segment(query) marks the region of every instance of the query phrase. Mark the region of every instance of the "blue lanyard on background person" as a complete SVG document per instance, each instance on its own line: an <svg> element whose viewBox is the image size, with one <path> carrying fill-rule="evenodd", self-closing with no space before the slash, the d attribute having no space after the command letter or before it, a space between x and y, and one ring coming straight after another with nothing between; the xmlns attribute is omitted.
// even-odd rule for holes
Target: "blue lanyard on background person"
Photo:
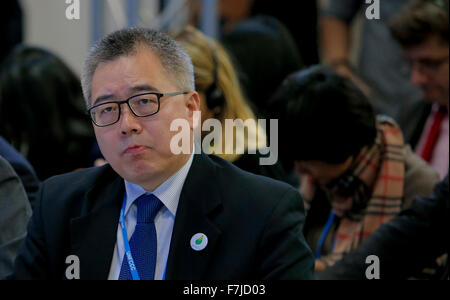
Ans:
<svg viewBox="0 0 450 300"><path fill-rule="evenodd" d="M125 256L128 262L128 264L133 280L140 280L140 278L133 259L130 247L127 233L126 228L124 215L125 213L125 208L126 202L124 199L120 215L120 223L122 231L124 247L125 249Z"/></svg>
<svg viewBox="0 0 450 300"><path fill-rule="evenodd" d="M315 256L315 258L318 259L321 257L322 248L323 248L326 238L334 222L334 219L335 215L332 209L330 212L329 218L326 224L325 225L321 235L318 241ZM334 249L336 240L334 240L333 244L332 249Z"/></svg>

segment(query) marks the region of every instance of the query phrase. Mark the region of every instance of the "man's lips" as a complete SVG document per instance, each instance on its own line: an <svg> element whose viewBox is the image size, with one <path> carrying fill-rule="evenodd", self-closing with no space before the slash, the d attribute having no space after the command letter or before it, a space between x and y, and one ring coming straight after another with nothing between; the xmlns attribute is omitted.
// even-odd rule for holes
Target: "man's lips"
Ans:
<svg viewBox="0 0 450 300"><path fill-rule="evenodd" d="M123 154L138 154L143 152L148 149L149 149L148 147L140 145L134 145L127 148L123 151Z"/></svg>

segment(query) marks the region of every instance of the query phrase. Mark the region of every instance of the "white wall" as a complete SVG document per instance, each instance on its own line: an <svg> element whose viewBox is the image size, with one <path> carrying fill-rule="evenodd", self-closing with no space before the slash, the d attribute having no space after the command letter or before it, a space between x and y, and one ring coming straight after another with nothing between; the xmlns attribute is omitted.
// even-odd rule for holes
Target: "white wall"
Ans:
<svg viewBox="0 0 450 300"><path fill-rule="evenodd" d="M66 9L71 4L66 4L66 0L20 0L24 17L24 42L49 49L59 56L78 74L80 74L83 61L91 44L91 17L92 9L90 0L80 0L80 20L68 20L66 17ZM103 6L103 26L104 34L114 31L126 25L126 21L125 0L103 0ZM155 17L155 13L159 10L159 0L139 0L140 5L138 25L152 24L151 20ZM120 9L113 14L109 4Z"/></svg>
<svg viewBox="0 0 450 300"><path fill-rule="evenodd" d="M59 56L78 74L80 74L83 60L87 53L90 43L90 0L80 0L80 20L68 20L66 17L66 9L68 5L64 0L21 0L24 20L24 38L26 43L46 48L52 51Z"/></svg>
<svg viewBox="0 0 450 300"><path fill-rule="evenodd" d="M45 48L51 51L60 57L79 75L81 71L83 61L87 54L91 43L92 19L92 4L91 0L80 0L80 20L68 20L66 17L66 8L72 4L73 0L68 5L65 0L19 0L22 6L24 23L24 39L26 43ZM126 26L127 22L126 5L126 0L101 0L103 5L102 18L103 35ZM159 0L138 0L139 10L139 18L137 21L138 26L159 26L155 19L159 10ZM189 11L191 0L171 0L167 2L176 10L168 9L166 10L173 13L159 15L165 16L172 26L180 26L181 23L186 22Z"/></svg>

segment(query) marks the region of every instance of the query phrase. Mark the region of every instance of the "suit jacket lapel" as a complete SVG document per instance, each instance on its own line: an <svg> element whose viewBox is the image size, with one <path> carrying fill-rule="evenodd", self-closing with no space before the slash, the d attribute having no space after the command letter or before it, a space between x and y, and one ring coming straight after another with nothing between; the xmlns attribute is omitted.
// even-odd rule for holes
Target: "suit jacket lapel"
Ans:
<svg viewBox="0 0 450 300"><path fill-rule="evenodd" d="M124 191L123 179L113 172L110 177L105 180L100 180L93 189L86 193L85 200L86 206L83 208L82 217L71 220L71 254L77 255L80 261L80 279L107 279L109 272L116 241L117 228Z"/></svg>
<svg viewBox="0 0 450 300"><path fill-rule="evenodd" d="M189 172L182 190L175 220L170 249L166 274L166 279L202 279L209 262L213 256L214 249L220 237L221 233L220 229L215 226L209 215L221 205L221 197L219 192L213 181L216 176L216 168L211 160L203 154L199 155L195 155L193 163ZM207 238L207 244L204 249L197 251L191 247L191 238L198 233L203 233Z"/></svg>

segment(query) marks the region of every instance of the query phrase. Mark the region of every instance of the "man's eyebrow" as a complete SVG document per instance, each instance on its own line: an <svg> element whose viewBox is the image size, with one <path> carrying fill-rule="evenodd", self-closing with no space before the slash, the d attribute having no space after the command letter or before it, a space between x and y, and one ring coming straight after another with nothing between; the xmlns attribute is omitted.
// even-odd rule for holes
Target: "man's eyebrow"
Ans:
<svg viewBox="0 0 450 300"><path fill-rule="evenodd" d="M140 92L146 92L144 91L153 92L159 92L158 89L149 84L141 84L139 85L134 86L129 90L133 93Z"/></svg>
<svg viewBox="0 0 450 300"><path fill-rule="evenodd" d="M114 97L115 96L111 94L107 94L105 95L100 96L94 101L95 102L91 105L94 106L103 101L108 100Z"/></svg>
<svg viewBox="0 0 450 300"><path fill-rule="evenodd" d="M130 94L142 92L159 92L158 89L157 89L151 85L147 84L141 84L131 87L129 90ZM107 94L105 95L99 96L94 102L92 106L94 106L103 101L112 99L115 96L112 94Z"/></svg>

